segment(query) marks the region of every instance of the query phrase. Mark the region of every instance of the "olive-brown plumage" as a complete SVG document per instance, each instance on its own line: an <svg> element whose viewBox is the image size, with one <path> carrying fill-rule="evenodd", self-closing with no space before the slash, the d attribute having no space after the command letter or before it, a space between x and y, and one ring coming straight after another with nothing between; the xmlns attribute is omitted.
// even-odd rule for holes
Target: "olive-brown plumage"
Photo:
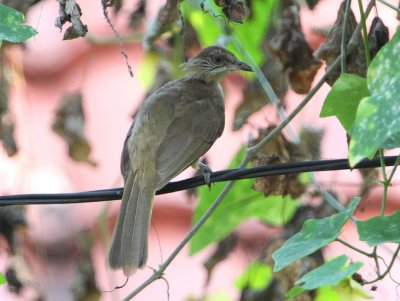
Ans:
<svg viewBox="0 0 400 301"><path fill-rule="evenodd" d="M140 107L130 128L124 144L121 161L121 170L125 184L119 216L114 231L112 243L108 255L108 265L113 269L122 268L126 276L136 273L137 268L145 267L148 251L148 235L153 199L156 191L166 185L169 181L198 160L210 148L217 138L221 136L224 126L224 98L222 90L218 82L224 76L234 71L239 70L251 71L250 67L236 58L231 52L216 46L212 46L202 50L198 55L192 58L184 65L187 75L177 80L167 83L148 97Z"/></svg>

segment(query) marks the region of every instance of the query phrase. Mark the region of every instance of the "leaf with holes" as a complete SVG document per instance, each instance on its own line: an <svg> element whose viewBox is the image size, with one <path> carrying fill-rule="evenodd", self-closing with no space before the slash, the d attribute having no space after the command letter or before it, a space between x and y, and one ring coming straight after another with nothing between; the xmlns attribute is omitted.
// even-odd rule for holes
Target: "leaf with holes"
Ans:
<svg viewBox="0 0 400 301"><path fill-rule="evenodd" d="M371 246L375 246L387 242L393 242L400 243L400 211L396 211L396 212L390 215L386 216L377 216L364 221L357 221L356 223L359 236L361 241L365 241Z"/></svg>
<svg viewBox="0 0 400 301"><path fill-rule="evenodd" d="M274 272L277 272L299 259L313 253L331 242L337 238L341 232L343 226L352 215L361 199L357 197L354 197L346 209L337 214L321 219L310 219L305 222L300 232L291 237L283 246L272 254L272 256L275 262Z"/></svg>
<svg viewBox="0 0 400 301"><path fill-rule="evenodd" d="M24 21L24 15L18 11L12 8L7 6L0 3L0 41L5 40L14 43L19 43L23 42L28 39L37 34L37 31L30 26L22 24Z"/></svg>
<svg viewBox="0 0 400 301"><path fill-rule="evenodd" d="M291 289L286 295L286 297L291 298L296 296L306 290L313 290L325 286L335 286L339 284L343 280L349 277L355 273L361 268L362 264L361 262L355 262L347 265L348 257L344 255L335 258L325 263L321 266L311 271L304 275L294 283L297 285Z"/></svg>
<svg viewBox="0 0 400 301"><path fill-rule="evenodd" d="M333 85L324 102L320 115L320 117L325 117L336 116L347 132L353 124L356 116L357 109L361 100L370 95L367 85L367 80L354 74L342 73Z"/></svg>
<svg viewBox="0 0 400 301"><path fill-rule="evenodd" d="M349 148L349 161L352 167L365 157L372 158L380 147L381 148L390 137L400 132L400 120L398 117L400 114L400 107L398 102L398 98L400 94L400 58L400 30L398 30L391 40L380 50L375 58L371 63L368 70L367 80L368 86L371 96L365 98L360 102L353 128L351 130L351 140Z"/></svg>

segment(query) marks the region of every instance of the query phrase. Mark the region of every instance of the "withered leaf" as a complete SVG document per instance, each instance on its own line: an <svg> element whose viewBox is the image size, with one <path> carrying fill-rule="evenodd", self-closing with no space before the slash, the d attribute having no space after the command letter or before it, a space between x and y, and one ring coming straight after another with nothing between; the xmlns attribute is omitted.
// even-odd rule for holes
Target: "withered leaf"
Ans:
<svg viewBox="0 0 400 301"><path fill-rule="evenodd" d="M364 169L359 169L359 171L362 177L362 183L360 189L359 195L362 197L367 195L370 190L378 185L378 176L379 174L377 169L373 168L366 168Z"/></svg>
<svg viewBox="0 0 400 301"><path fill-rule="evenodd" d="M319 160L321 157L321 142L324 134L324 130L322 128L318 128L314 126L306 126L301 129L300 136L300 143L302 147L305 151L305 154L307 154L307 158L305 159L315 160Z"/></svg>
<svg viewBox="0 0 400 301"><path fill-rule="evenodd" d="M311 9L313 9L319 2L319 0L306 0L307 6Z"/></svg>
<svg viewBox="0 0 400 301"><path fill-rule="evenodd" d="M59 3L59 15L56 19L55 26L62 30L63 25L67 22L71 22L71 26L65 31L63 39L68 40L73 39L79 37L84 37L88 31L88 27L83 23L81 19L82 13L79 4L76 3L75 0L57 0Z"/></svg>
<svg viewBox="0 0 400 301"><path fill-rule="evenodd" d="M383 22L379 17L375 17L372 22L368 36L369 45L371 57L371 59L373 59L381 48L389 41L389 34L388 27L385 26Z"/></svg>
<svg viewBox="0 0 400 301"><path fill-rule="evenodd" d="M257 166L265 164L279 163L283 163L302 160L307 157L306 149L301 145L291 143L281 134L276 135L274 139L264 146L254 157L252 161L253 165ZM266 196L271 194L274 195L282 195L284 196L289 194L292 198L297 198L304 193L306 188L304 184L300 182L297 174L292 174L288 175L282 175L270 177L266 177L258 178L255 180L253 188L258 191L263 192ZM259 138L250 142L250 145L255 145L275 128L275 126L271 126L263 130L259 129Z"/></svg>
<svg viewBox="0 0 400 301"><path fill-rule="evenodd" d="M98 164L89 157L91 151L91 147L84 133L85 118L82 103L82 95L78 92L73 94L65 94L56 113L56 119L52 127L53 131L63 138L68 145L68 151L69 155L73 160L78 161L85 162L92 166L96 166Z"/></svg>
<svg viewBox="0 0 400 301"><path fill-rule="evenodd" d="M99 290L96 284L95 277L95 273L93 265L92 255L92 251L94 240L94 236L91 230L84 230L79 233L77 241L78 255L76 261L76 265L77 267L75 276L73 281L71 285L71 292L73 296L73 300L79 301L94 300L99 300L101 295Z"/></svg>
<svg viewBox="0 0 400 301"><path fill-rule="evenodd" d="M249 10L247 6L243 1L237 0L215 0L214 2L220 7L221 7L223 12L228 19L229 21L237 23L243 23L243 21L247 16Z"/></svg>
<svg viewBox="0 0 400 301"><path fill-rule="evenodd" d="M269 47L272 53L278 57L283 65L285 70L287 70L289 74L289 79L292 89L297 93L307 93L310 89L315 75L321 64L318 60L313 57L312 50L305 38L301 28L299 10L297 6L293 5L288 7L283 11L281 23L274 37L270 40Z"/></svg>
<svg viewBox="0 0 400 301"><path fill-rule="evenodd" d="M345 2L342 2L338 12L337 18L329 33L325 42L320 45L319 49L315 52L315 56L326 61L326 69L330 67L340 54L343 28L345 6ZM348 54L346 60L347 61L346 68L346 72L358 75L365 78L367 69L364 52L364 47L360 33L358 33L356 41L355 40L356 45L355 50ZM349 41L357 25L357 22L351 9L350 8L347 24L346 41ZM327 83L332 86L340 75L340 66L327 78Z"/></svg>
<svg viewBox="0 0 400 301"><path fill-rule="evenodd" d="M11 114L8 110L8 103L9 99L8 97L9 89L9 85L8 81L4 75L2 70L0 70L0 139L5 150L10 157L14 155L18 152L18 149L14 135L14 131L15 127L13 118ZM1 51L0 56L0 65L4 69L3 54Z"/></svg>
<svg viewBox="0 0 400 301"><path fill-rule="evenodd" d="M9 114L5 114L1 116L0 125L0 139L9 157L14 156L18 151L18 149L14 135L15 126L14 123L12 116Z"/></svg>
<svg viewBox="0 0 400 301"><path fill-rule="evenodd" d="M7 242L8 243L11 254L15 254L15 252L17 245L18 239L16 239L17 231L22 228L23 228L27 225L26 223L25 210L23 206L7 206L5 207L0 207L0 234L3 235Z"/></svg>
<svg viewBox="0 0 400 301"><path fill-rule="evenodd" d="M113 7L115 13L118 13L121 9L123 5L123 0L110 0L109 2L109 6L112 7Z"/></svg>
<svg viewBox="0 0 400 301"><path fill-rule="evenodd" d="M225 238L218 243L217 248L211 255L203 264L207 271L207 274L206 285L210 282L213 270L220 263L226 259L229 255L235 248L238 242L238 238L237 234L233 232Z"/></svg>
<svg viewBox="0 0 400 301"><path fill-rule="evenodd" d="M184 33L183 40L184 48L186 53L191 50L196 49L196 50L201 48L201 45L196 31L192 25L189 21L190 20L186 20L184 23Z"/></svg>
<svg viewBox="0 0 400 301"><path fill-rule="evenodd" d="M129 18L129 26L134 29L135 29L140 26L145 16L146 10L146 1L144 0L140 0L136 7L132 12Z"/></svg>
<svg viewBox="0 0 400 301"><path fill-rule="evenodd" d="M248 82L243 94L243 98L240 106L236 109L233 127L234 130L238 130L246 123L249 116L256 112L269 103L270 100L257 80L253 80ZM261 70L271 85L278 98L282 100L288 89L288 82L286 74L283 71L283 67L279 60L276 56L272 56L267 49L265 52L265 62L261 68Z"/></svg>
<svg viewBox="0 0 400 301"><path fill-rule="evenodd" d="M173 29L176 22L179 18L179 0L167 0L166 4L159 10L156 20L149 27L143 39L143 44L144 48L148 50L153 48L153 44L156 39L164 33Z"/></svg>

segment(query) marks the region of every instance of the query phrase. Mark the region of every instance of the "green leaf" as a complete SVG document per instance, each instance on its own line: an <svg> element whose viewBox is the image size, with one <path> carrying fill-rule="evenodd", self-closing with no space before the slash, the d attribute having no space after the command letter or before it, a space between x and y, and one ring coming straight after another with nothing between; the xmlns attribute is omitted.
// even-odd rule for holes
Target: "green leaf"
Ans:
<svg viewBox="0 0 400 301"><path fill-rule="evenodd" d="M297 209L298 203L289 197L275 196L266 197L261 193L252 189L253 182L252 178L247 180L237 181L223 201L217 208L206 222L193 237L190 244L190 254L194 254L210 244L219 241L228 235L244 220L254 217L259 219L264 222L275 226L279 226L283 225L289 221ZM198 189L199 197L199 203L194 213L193 225L197 222L218 196L227 183L220 182L213 185L210 190L205 186ZM230 164L230 168L237 167L240 163L245 154L245 148L242 148L234 158Z"/></svg>
<svg viewBox="0 0 400 301"><path fill-rule="evenodd" d="M197 32L200 43L204 46L214 45L219 36L223 35L223 31L218 24L218 20L214 19L218 17L211 17L210 13L206 13L202 12L199 6L199 3L195 1L183 1L181 4L181 8L184 14L189 20L191 24ZM205 1L204 4L206 5L205 9L209 10L210 1ZM212 3L214 9L216 9L216 4Z"/></svg>
<svg viewBox="0 0 400 301"><path fill-rule="evenodd" d="M348 261L348 257L344 255L335 258L325 263L321 266L311 271L304 275L294 283L297 285L291 289L286 295L286 297L292 298L299 294L305 290L313 290L320 287L327 286L335 286L339 284L345 278L349 277L355 273L362 267L362 262L357 262L349 264L345 263Z"/></svg>
<svg viewBox="0 0 400 301"><path fill-rule="evenodd" d="M351 140L349 148L349 161L352 167L365 157L372 158L378 149L382 147L389 137L400 132L400 108L399 104L400 86L400 47L400 29L396 33L392 38L378 53L374 60L370 64L367 77L368 86L371 96L365 98L360 102L353 128L351 130Z"/></svg>
<svg viewBox="0 0 400 301"><path fill-rule="evenodd" d="M7 281L4 275L0 272L0 285L6 284L7 282Z"/></svg>
<svg viewBox="0 0 400 301"><path fill-rule="evenodd" d="M144 57L141 61L139 68L138 75L138 79L141 84L145 89L145 90L149 90L151 87L155 79L157 70L157 67L160 61L160 56L150 52L147 52Z"/></svg>
<svg viewBox="0 0 400 301"><path fill-rule="evenodd" d="M363 286L362 286L357 282L351 278L347 278L340 282L341 283L334 287L332 288L337 292L340 301L361 301L367 299L373 299L373 297L366 292Z"/></svg>
<svg viewBox="0 0 400 301"><path fill-rule="evenodd" d="M356 222L358 233L361 240L367 242L369 246L375 246L387 242L400 242L400 211L396 211L396 212L390 215L386 216L377 216L367 220L361 221Z"/></svg>
<svg viewBox="0 0 400 301"><path fill-rule="evenodd" d="M37 31L30 26L22 24L24 22L24 18L23 14L16 10L12 8L2 4L0 4L0 41L5 40L14 43L18 43L23 42L28 39L37 34Z"/></svg>
<svg viewBox="0 0 400 301"><path fill-rule="evenodd" d="M219 292L214 292L210 294L209 294L203 299L201 300L206 301L229 301L233 300L231 298L226 292L222 291L217 291ZM190 298L186 299L189 300L193 300Z"/></svg>
<svg viewBox="0 0 400 301"><path fill-rule="evenodd" d="M247 52L258 65L261 65L264 61L265 57L261 46L263 41L264 41L268 26L272 17L273 13L276 13L276 8L279 1L273 0L268 1L262 0L255 0L247 2L251 4L251 18L245 20L243 24L232 24L230 25L234 34L245 47ZM230 43L230 48L241 60L245 59L240 52L235 51L235 47Z"/></svg>
<svg viewBox="0 0 400 301"><path fill-rule="evenodd" d="M339 298L338 293L333 290L331 286L324 286L317 289L317 295L314 301L328 301L326 300L333 301L341 301Z"/></svg>
<svg viewBox="0 0 400 301"><path fill-rule="evenodd" d="M343 226L352 215L361 199L357 197L354 197L346 209L337 214L321 219L310 219L305 222L300 232L291 237L283 246L272 254L272 256L275 262L274 273L284 268L295 261L316 251L335 240L341 232Z"/></svg>
<svg viewBox="0 0 400 301"><path fill-rule="evenodd" d="M383 143L382 148L387 149L391 149L395 148L400 147L400 132L396 133L391 136Z"/></svg>
<svg viewBox="0 0 400 301"><path fill-rule="evenodd" d="M367 81L366 79L353 74L342 73L332 87L326 98L321 111L320 117L336 116L344 128L348 131L353 124L356 116L357 109L361 100L370 95L367 85Z"/></svg>
<svg viewBox="0 0 400 301"><path fill-rule="evenodd" d="M257 261L253 261L247 268L244 272L235 282L236 287L242 290L246 288L250 288L253 290L262 290L267 287L272 279L272 268L264 263Z"/></svg>

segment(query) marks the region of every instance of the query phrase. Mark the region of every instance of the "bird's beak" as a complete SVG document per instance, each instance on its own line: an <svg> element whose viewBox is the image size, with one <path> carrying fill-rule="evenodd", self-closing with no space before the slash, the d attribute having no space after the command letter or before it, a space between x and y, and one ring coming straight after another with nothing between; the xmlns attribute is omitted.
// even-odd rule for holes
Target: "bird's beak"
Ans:
<svg viewBox="0 0 400 301"><path fill-rule="evenodd" d="M247 64L243 62L239 61L238 60L236 64L238 68L239 69L245 71L253 71L251 67Z"/></svg>

